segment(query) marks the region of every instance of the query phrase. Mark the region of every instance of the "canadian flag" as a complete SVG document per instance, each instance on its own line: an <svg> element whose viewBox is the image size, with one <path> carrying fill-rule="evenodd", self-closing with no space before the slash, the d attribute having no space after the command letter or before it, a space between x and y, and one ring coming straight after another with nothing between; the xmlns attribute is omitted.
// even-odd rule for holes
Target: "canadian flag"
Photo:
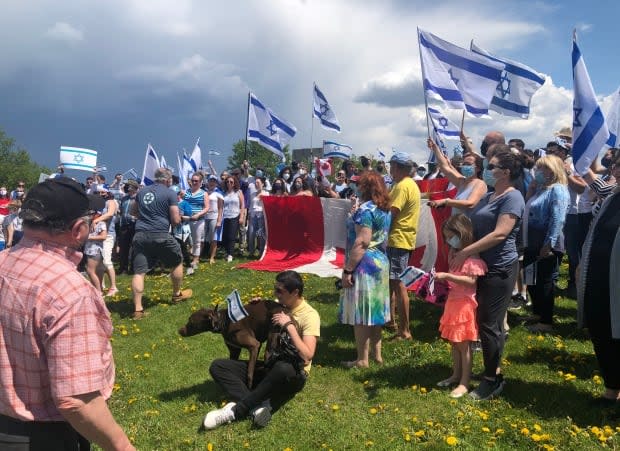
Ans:
<svg viewBox="0 0 620 451"><path fill-rule="evenodd" d="M241 268L278 272L291 269L303 273L312 273L321 277L340 276L344 260L344 249L346 245L346 220L351 210L351 201L347 200L302 196L280 197L264 195L263 200L267 237L265 251L259 260L238 265ZM450 208L432 209L423 200L421 207L416 239L416 246L410 258L410 265L429 271L434 267L439 271L447 270L447 249L440 234L441 224L451 215ZM419 183L423 197L433 200L453 196L454 192L445 191L448 182L445 178Z"/></svg>
<svg viewBox="0 0 620 451"><path fill-rule="evenodd" d="M324 159L316 158L315 163L317 174L323 176L327 176L332 174L332 168L331 159Z"/></svg>

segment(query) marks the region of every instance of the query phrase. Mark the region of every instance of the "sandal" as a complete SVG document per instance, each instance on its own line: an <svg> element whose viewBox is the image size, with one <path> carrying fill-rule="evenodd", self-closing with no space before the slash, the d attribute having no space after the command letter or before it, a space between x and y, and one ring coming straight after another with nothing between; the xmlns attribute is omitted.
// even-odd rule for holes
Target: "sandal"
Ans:
<svg viewBox="0 0 620 451"><path fill-rule="evenodd" d="M146 316L146 312L144 310L140 310L138 311L134 311L132 317L133 320L139 320L145 317Z"/></svg>

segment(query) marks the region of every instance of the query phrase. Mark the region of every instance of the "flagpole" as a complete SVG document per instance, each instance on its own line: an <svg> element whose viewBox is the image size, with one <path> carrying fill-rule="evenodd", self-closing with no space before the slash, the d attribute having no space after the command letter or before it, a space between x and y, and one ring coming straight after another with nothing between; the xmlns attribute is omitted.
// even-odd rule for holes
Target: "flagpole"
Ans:
<svg viewBox="0 0 620 451"><path fill-rule="evenodd" d="M424 87L425 74L424 73L424 66L422 62L422 56L420 40L420 33L419 28L417 28L418 34L418 41L419 53L421 68L423 88L423 91L425 103L425 111L427 127L427 132L429 137L431 136L430 131L429 117L428 108L428 102L425 88Z"/></svg>
<svg viewBox="0 0 620 451"><path fill-rule="evenodd" d="M314 99L313 101L311 119L311 126L310 147L310 164L314 163L313 162L313 135L314 115ZM313 83L313 100L314 98L314 89L315 83Z"/></svg>
<svg viewBox="0 0 620 451"><path fill-rule="evenodd" d="M244 160L247 160L248 148L248 140L249 122L249 118L250 98L251 93L252 92L248 91L248 96L246 120L246 128L245 141Z"/></svg>
<svg viewBox="0 0 620 451"><path fill-rule="evenodd" d="M144 179L145 175L146 167L148 156L150 143L148 143L147 146L144 163L142 176L140 181L143 186L144 184Z"/></svg>
<svg viewBox="0 0 620 451"><path fill-rule="evenodd" d="M462 132L464 128L465 111L464 109L462 112L461 130Z"/></svg>

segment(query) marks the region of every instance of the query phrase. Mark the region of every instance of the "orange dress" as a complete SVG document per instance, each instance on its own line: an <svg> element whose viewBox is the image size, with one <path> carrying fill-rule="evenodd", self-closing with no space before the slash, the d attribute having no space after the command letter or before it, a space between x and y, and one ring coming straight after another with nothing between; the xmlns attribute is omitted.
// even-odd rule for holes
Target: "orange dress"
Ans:
<svg viewBox="0 0 620 451"><path fill-rule="evenodd" d="M477 307L476 294L476 288L448 282L449 286L449 293L440 322L439 328L441 337L452 342L474 341L478 339L478 329L476 319L476 311ZM485 262L478 258L467 258L463 264L460 270L452 273L456 275L479 276L486 274L487 268Z"/></svg>

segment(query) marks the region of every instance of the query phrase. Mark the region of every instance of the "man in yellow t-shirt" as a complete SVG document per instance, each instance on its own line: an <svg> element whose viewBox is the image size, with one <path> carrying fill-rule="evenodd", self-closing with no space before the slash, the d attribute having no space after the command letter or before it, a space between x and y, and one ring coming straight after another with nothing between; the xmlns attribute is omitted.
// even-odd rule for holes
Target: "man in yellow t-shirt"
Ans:
<svg viewBox="0 0 620 451"><path fill-rule="evenodd" d="M303 369L297 368L292 364L283 360L278 361L267 370L256 371L254 375L254 387L247 387L247 362L227 359L216 359L210 366L210 374L235 402L231 402L222 408L211 411L206 415L203 424L206 429L212 429L224 424L250 416L255 427L265 427L271 419L271 398L276 397L284 401L303 389L309 372L320 332L320 318L318 312L303 299L303 280L297 272L290 270L277 274L274 290L277 300L289 310L290 315L283 312L274 314L272 318L273 323L286 328L293 344L304 361ZM292 321L291 317L298 323L300 334Z"/></svg>
<svg viewBox="0 0 620 451"><path fill-rule="evenodd" d="M420 210L420 191L415 181L411 178L410 174L413 167L413 162L408 154L401 152L397 152L390 158L390 171L394 184L390 193L392 221L388 241L387 253L390 263L390 290L392 321L394 321L396 308L398 308L399 319L395 339L412 339L409 324L409 299L407 289L398 276L407 268L410 255L415 246L417 229Z"/></svg>

